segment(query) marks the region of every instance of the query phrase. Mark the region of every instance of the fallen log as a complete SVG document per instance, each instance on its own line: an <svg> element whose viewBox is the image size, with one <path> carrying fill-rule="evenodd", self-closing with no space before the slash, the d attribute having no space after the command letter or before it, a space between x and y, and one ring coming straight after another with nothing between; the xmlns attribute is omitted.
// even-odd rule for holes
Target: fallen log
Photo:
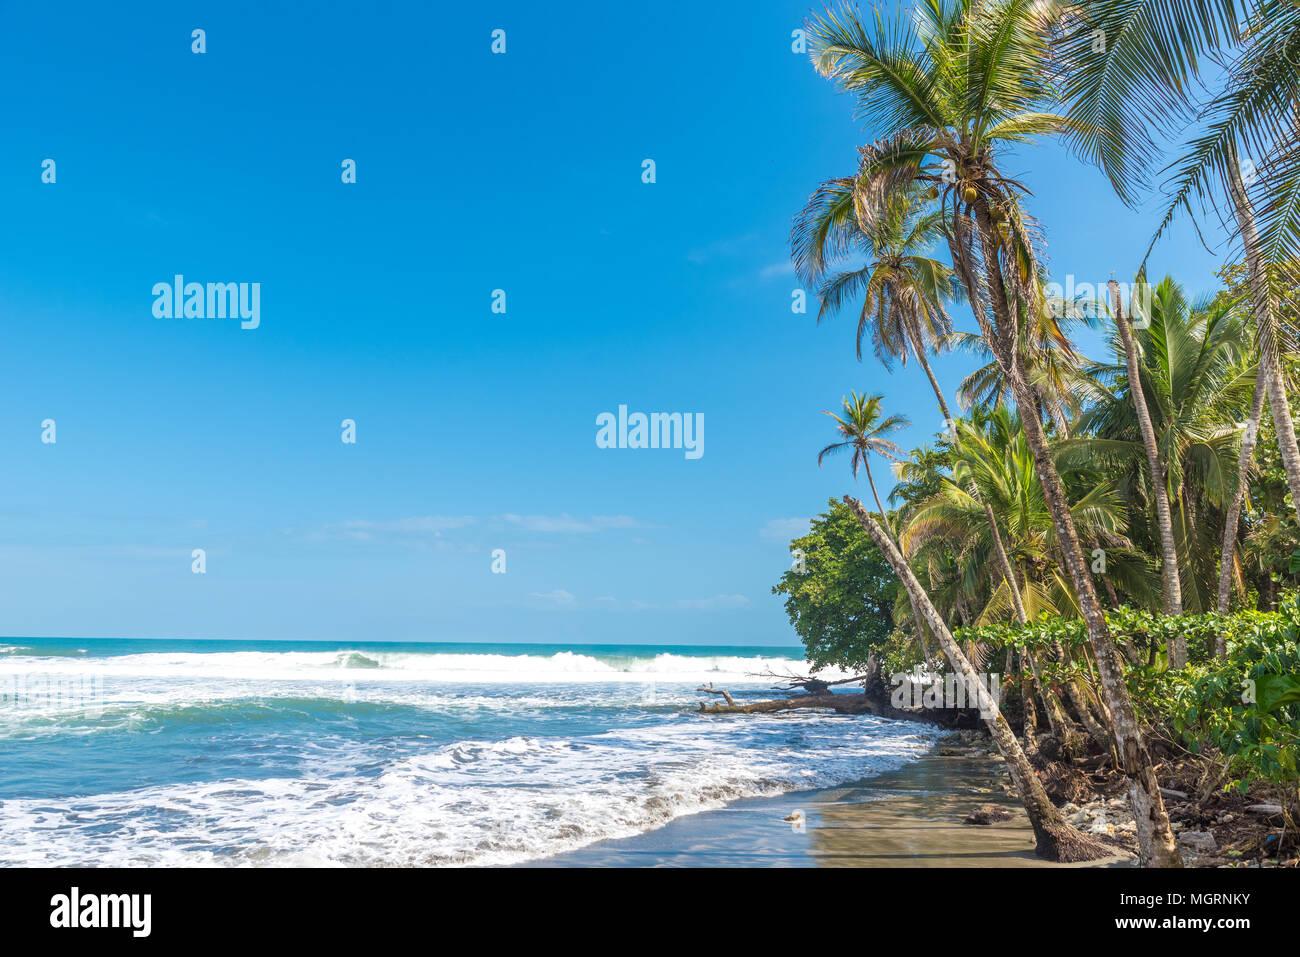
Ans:
<svg viewBox="0 0 1300 957"><path fill-rule="evenodd" d="M950 729L976 729L982 726L978 711L972 708L958 709L899 709L864 694L839 694L827 692L813 695L799 695L778 699L768 699L742 704L723 704L709 705L700 701L698 713L715 715L772 713L810 709L830 710L842 714L868 714L896 720L908 720Z"/></svg>
<svg viewBox="0 0 1300 957"><path fill-rule="evenodd" d="M727 695L728 705L707 705L701 701L699 709L701 713L714 714L744 714L778 712L811 708L835 710L840 713L861 713L865 712L865 695L838 695L827 692L822 694L797 695L782 699L769 699L738 705Z"/></svg>
<svg viewBox="0 0 1300 957"><path fill-rule="evenodd" d="M865 690L859 694L834 693L827 688L818 692L739 704L724 690L714 688L712 683L699 691L724 696L729 703L712 705L700 702L699 714L739 714L774 713L807 709L831 710L841 714L868 714L896 720L908 720L950 729L983 728L983 723L976 708L915 709L894 707L874 658L869 664L868 671L861 679Z"/></svg>

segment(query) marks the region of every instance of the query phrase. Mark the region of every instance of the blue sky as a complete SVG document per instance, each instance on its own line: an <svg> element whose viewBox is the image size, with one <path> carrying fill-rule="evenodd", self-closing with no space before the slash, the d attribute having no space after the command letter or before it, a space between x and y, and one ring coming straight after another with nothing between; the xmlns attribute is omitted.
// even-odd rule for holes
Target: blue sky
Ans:
<svg viewBox="0 0 1300 957"><path fill-rule="evenodd" d="M843 98L789 48L806 3L648 3L497 4L485 12L420 5L181 4L0 6L0 165L6 227L0 234L0 304L5 324L0 411L0 633L12 635L793 644L794 636L770 587L787 564L790 530L853 485L845 462L814 463L829 434L824 415L850 389L881 392L916 424L903 444L919 443L941 424L922 373L855 361L850 315L822 324L790 311L789 220L818 181L853 170L863 133ZM1129 276L1147 246L1154 215L1125 211L1096 172L1049 146L1006 162L1035 194L1028 204L1045 225L1053 271L1098 279ZM178 273L195 282L261 282L261 327L244 332L234 320L155 319L151 286ZM595 417L622 404L633 410L703 413L706 454L693 462L676 450L597 449ZM1172 270L1194 292L1212 289L1216 260L1184 226L1158 248L1152 274ZM943 356L935 367L950 394L971 360ZM490 53L492 29L506 30L507 54ZM207 550L207 574L191 573L192 549ZM357 421L356 445L340 442L342 419ZM343 159L357 161L357 183L340 183ZM39 441L45 418L57 421L57 444ZM191 53L192 29L206 30L207 53ZM506 550L507 574L491 574L494 548ZM655 159L657 183L641 183L644 158ZM56 183L41 183L43 159L56 160ZM489 309L496 288L506 290L506 315Z"/></svg>

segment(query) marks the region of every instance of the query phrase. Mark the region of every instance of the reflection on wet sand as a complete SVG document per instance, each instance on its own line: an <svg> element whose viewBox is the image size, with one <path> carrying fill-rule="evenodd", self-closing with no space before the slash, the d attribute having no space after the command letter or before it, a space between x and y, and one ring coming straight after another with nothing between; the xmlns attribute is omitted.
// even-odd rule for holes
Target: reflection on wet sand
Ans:
<svg viewBox="0 0 1300 957"><path fill-rule="evenodd" d="M622 840L608 841L524 866L833 867L1030 867L1113 866L1127 862L1118 858L1089 865L1053 865L1035 858L1032 830L1017 799L1003 790L1007 776L999 758L948 756L933 753L912 764L850 787L794 793L774 798L740 801L717 810L677 819L661 829ZM1012 820L986 827L962 824L967 815L985 803L1004 808L1013 814Z"/></svg>

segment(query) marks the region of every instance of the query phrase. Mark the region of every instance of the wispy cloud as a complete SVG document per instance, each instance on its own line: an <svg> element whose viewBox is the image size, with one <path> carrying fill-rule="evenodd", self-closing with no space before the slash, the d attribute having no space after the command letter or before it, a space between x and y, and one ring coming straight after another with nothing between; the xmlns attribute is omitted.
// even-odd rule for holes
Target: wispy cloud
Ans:
<svg viewBox="0 0 1300 957"><path fill-rule="evenodd" d="M444 532L477 524L478 518L469 515L453 516L430 515L379 521L369 520L348 520L323 526L316 537L367 540L407 537L419 538L426 537L441 537Z"/></svg>
<svg viewBox="0 0 1300 957"><path fill-rule="evenodd" d="M795 274L794 266L792 262L788 260L783 260L771 264L762 268L759 273L760 279L767 280L779 277L792 276Z"/></svg>
<svg viewBox="0 0 1300 957"><path fill-rule="evenodd" d="M787 542L792 539L808 532L810 525L810 519L803 517L793 517L789 518L780 518L768 520L759 531L759 536L765 540Z"/></svg>
<svg viewBox="0 0 1300 957"><path fill-rule="evenodd" d="M731 609L747 607L751 604L746 596L738 594L719 594L707 598L697 599L682 599L675 602L675 607L684 610L701 611Z"/></svg>
<svg viewBox="0 0 1300 957"><path fill-rule="evenodd" d="M732 257L737 255L756 238L757 234L751 232L745 235L717 240L702 246L691 249L686 255L687 260L696 265L700 265L720 257Z"/></svg>
<svg viewBox="0 0 1300 957"><path fill-rule="evenodd" d="M504 514L499 518L508 524L528 531L544 533L589 533L612 529L644 528L638 520L628 515L577 517L566 514L556 515L528 515Z"/></svg>
<svg viewBox="0 0 1300 957"><path fill-rule="evenodd" d="M560 607L572 607L576 605L576 596L564 589L555 589L551 591L543 593L535 592L531 593L531 597L535 598L547 603Z"/></svg>
<svg viewBox="0 0 1300 957"><path fill-rule="evenodd" d="M342 539L360 541L383 541L441 539L447 533L472 527L501 529L506 528L541 534L589 534L612 530L650 527L630 515L599 515L583 517L563 513L555 515L506 513L492 516L458 515L429 515L380 520L366 519L352 519L326 524L307 534L308 539Z"/></svg>

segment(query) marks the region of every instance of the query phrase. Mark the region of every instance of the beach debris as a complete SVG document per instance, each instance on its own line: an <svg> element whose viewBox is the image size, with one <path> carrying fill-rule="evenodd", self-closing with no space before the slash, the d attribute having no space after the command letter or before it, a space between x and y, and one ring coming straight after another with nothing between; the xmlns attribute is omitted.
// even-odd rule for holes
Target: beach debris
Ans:
<svg viewBox="0 0 1300 957"><path fill-rule="evenodd" d="M728 705L734 707L735 701L727 690L723 689L715 689L712 681L706 686L703 685L696 689L698 693L707 693L724 697ZM705 706L701 704L701 711Z"/></svg>
<svg viewBox="0 0 1300 957"><path fill-rule="evenodd" d="M1283 808L1280 804L1264 803L1246 806L1245 810L1255 814L1280 816L1283 812Z"/></svg>
<svg viewBox="0 0 1300 957"><path fill-rule="evenodd" d="M1179 834L1177 838L1179 846L1194 853L1209 854L1217 853L1218 845L1213 833L1206 831L1188 831Z"/></svg>
<svg viewBox="0 0 1300 957"><path fill-rule="evenodd" d="M964 823L974 825L990 825L1011 820L1014 816L1005 809L991 805L984 805L974 811L964 819Z"/></svg>
<svg viewBox="0 0 1300 957"><path fill-rule="evenodd" d="M699 687L698 692L722 696L728 703L710 704L699 702L698 711L706 715L772 713L809 709L828 710L841 714L868 714L891 719L916 721L950 730L983 728L977 708L929 707L897 707L881 673L878 661L873 654L869 659L866 673L843 679L824 680L811 676L772 672L752 673L751 677L773 678L785 686L776 690L785 697L737 703L724 689L715 688L712 683ZM863 686L860 693L836 693L833 687L857 682Z"/></svg>

